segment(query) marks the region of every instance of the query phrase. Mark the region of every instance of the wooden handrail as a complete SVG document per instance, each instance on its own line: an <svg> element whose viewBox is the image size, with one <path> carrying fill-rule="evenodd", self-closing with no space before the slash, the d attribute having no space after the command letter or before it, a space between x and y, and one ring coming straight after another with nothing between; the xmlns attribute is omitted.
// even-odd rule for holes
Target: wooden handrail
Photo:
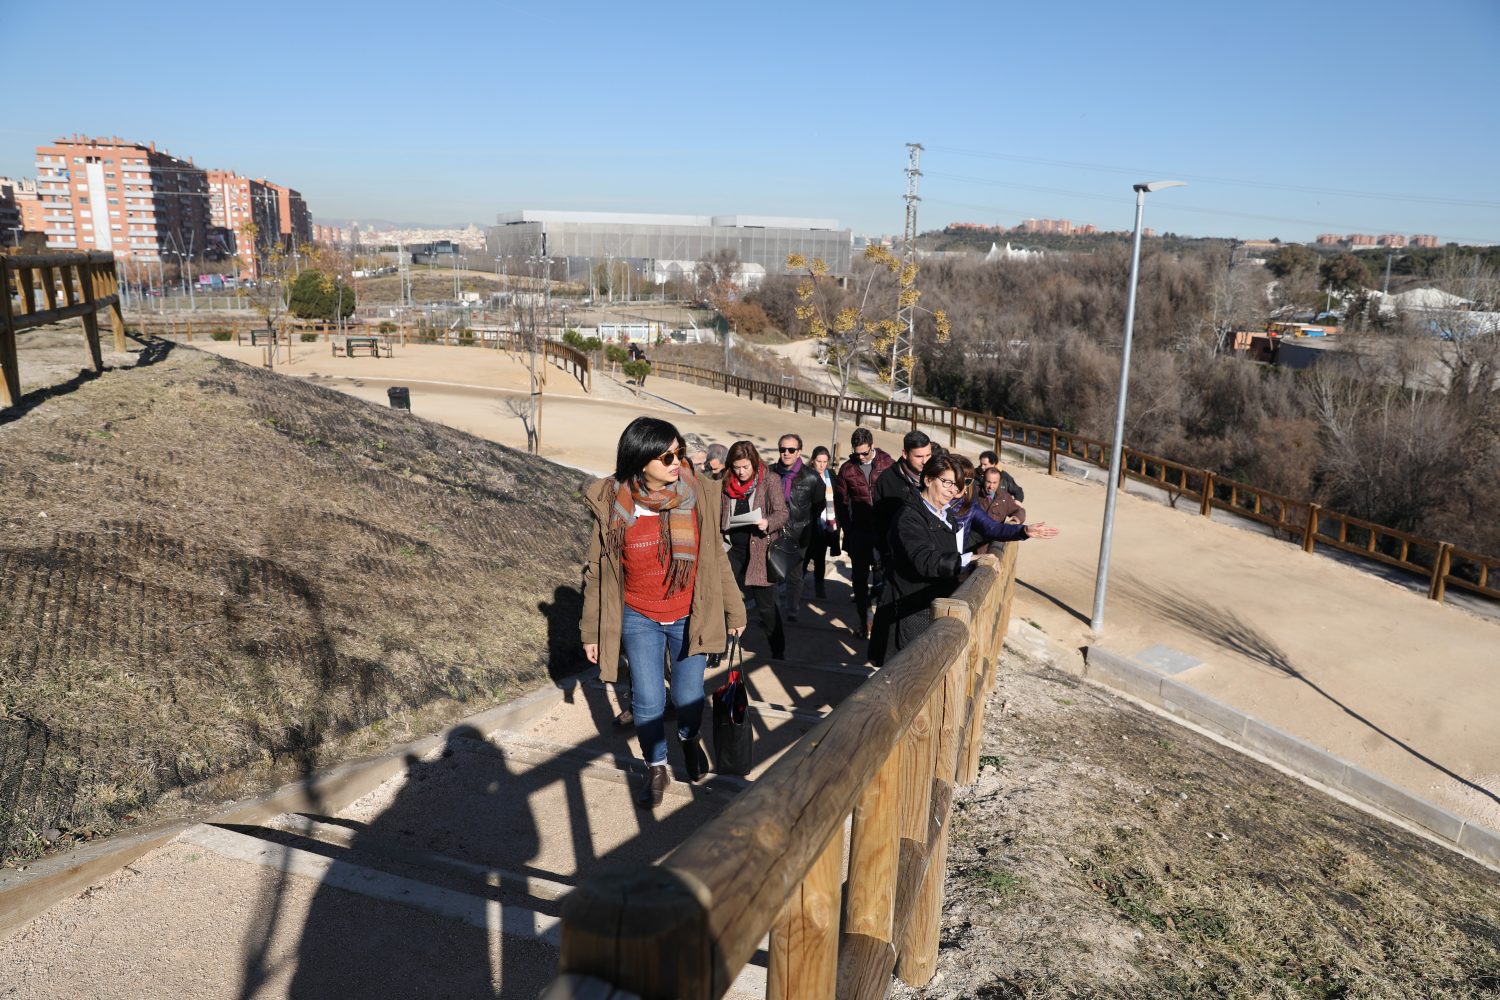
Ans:
<svg viewBox="0 0 1500 1000"><path fill-rule="evenodd" d="M1219 509L1282 531L1312 554L1320 544L1434 579L1441 566L1407 559L1410 548L1440 552L1447 543L1376 525L1300 500L1127 447L1123 449L1122 478L1145 482L1199 501L1199 511L1204 517ZM947 432L953 447L960 432L993 438L997 452L1004 441L1048 451L1048 474L1057 475L1059 456L1107 469L1110 442L1054 428L966 410L919 403L845 397L842 408L857 424L878 417L884 430L890 420L916 429L919 423ZM792 391L776 384L732 377L672 362L653 363L658 375L705 382L736 392L779 401ZM1500 559L1452 549L1452 558L1476 577L1455 576L1449 568L1438 575L1466 591L1500 600L1500 592L1491 582L1491 569L1500 570ZM1399 555L1392 555L1373 545L1350 545L1341 534L1327 534L1325 525L1337 525L1343 534L1351 524L1393 540ZM808 406L833 410L836 396L796 390ZM1443 602L1446 588L1435 583L1429 589L1430 597ZM1168 469L1178 472L1177 484L1167 482L1163 476ZM1189 483L1193 478L1200 482L1196 490ZM1149 474L1153 465L1163 474Z"/></svg>
<svg viewBox="0 0 1500 1000"><path fill-rule="evenodd" d="M114 259L111 253L89 252L49 254L0 254L0 408L16 404L21 396L17 342L18 333L76 318L82 320L91 362L96 373L104 370L98 322L100 312L107 312L114 335L114 351L125 351L125 330ZM46 308L39 308L36 292L40 291Z"/></svg>
<svg viewBox="0 0 1500 1000"><path fill-rule="evenodd" d="M952 599L936 602L931 626L794 745L720 814L654 866L616 869L587 878L564 900L561 975L546 995L554 1000L621 991L641 997L722 997L769 931L770 996L794 997L885 996L892 968L913 986L931 980L937 954L948 823L954 786L973 777L984 703L1008 620L1017 546L1009 545L1001 559L988 555ZM844 823L853 816L850 865L841 920L839 910Z"/></svg>

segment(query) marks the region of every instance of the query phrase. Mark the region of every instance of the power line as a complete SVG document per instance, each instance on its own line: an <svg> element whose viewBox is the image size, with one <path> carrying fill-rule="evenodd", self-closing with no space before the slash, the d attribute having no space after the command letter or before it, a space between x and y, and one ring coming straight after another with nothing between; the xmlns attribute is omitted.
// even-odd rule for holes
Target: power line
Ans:
<svg viewBox="0 0 1500 1000"><path fill-rule="evenodd" d="M1173 169L1173 174L1198 183L1207 183L1336 196L1481 208L1500 208L1500 202L1483 200L1384 192L1372 192L1307 185L1300 185L1247 179L1188 174ZM1028 156L942 147L931 147L935 150L980 158L1139 176L1158 173L1157 170L1117 165L1106 165Z"/></svg>

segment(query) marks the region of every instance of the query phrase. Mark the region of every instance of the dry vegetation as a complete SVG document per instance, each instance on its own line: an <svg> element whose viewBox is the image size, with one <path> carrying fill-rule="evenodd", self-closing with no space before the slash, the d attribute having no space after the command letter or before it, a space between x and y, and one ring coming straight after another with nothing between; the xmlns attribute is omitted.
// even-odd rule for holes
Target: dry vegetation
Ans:
<svg viewBox="0 0 1500 1000"><path fill-rule="evenodd" d="M303 771L418 720L428 725L513 696L576 662L577 574L583 543L577 473L429 422L178 346L148 366L114 371L47 400L0 428L0 843L5 857L35 855L49 842L89 837L131 820L163 796L210 802L243 791L246 768Z"/></svg>
<svg viewBox="0 0 1500 1000"><path fill-rule="evenodd" d="M1272 268L1229 263L1227 248L1210 246L1179 254L1148 251L1142 261L1125 440L1131 447L1386 525L1482 552L1500 553L1500 330L1487 329L1476 313L1454 310L1439 315L1379 314L1366 288L1351 285L1344 299L1355 331L1310 371L1296 372L1224 356L1221 337L1226 331L1263 329L1274 310L1320 310L1327 301L1316 255L1273 280ZM946 259L924 264L918 279L924 308L945 310L952 320L952 338L943 345L932 334L930 316L919 320L918 391L951 405L1105 438L1112 436L1130 259L1124 246L1106 246L1095 253L998 264ZM1489 262L1455 257L1434 263L1424 282L1492 308L1500 299L1500 274ZM772 277L751 296L781 329L796 329L794 278ZM1450 330L1446 342L1433 334L1434 325Z"/></svg>
<svg viewBox="0 0 1500 1000"><path fill-rule="evenodd" d="M1209 740L1009 650L987 720L980 781L958 795L952 835L938 980L922 992L898 988L897 996L1004 998L1476 998L1500 995L1500 875L1355 809Z"/></svg>

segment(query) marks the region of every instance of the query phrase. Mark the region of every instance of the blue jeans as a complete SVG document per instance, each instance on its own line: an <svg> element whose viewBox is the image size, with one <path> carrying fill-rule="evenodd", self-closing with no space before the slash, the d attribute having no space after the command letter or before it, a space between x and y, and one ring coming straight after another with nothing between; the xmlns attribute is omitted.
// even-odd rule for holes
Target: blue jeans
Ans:
<svg viewBox="0 0 1500 1000"><path fill-rule="evenodd" d="M667 746L663 718L666 696L664 661L666 654L671 656L671 691L675 707L679 739L696 739L699 734L704 705L703 681L706 663L705 654L684 656L688 632L687 617L669 625L658 623L627 606L623 613L621 640L629 666L634 724L644 759L649 765L664 764L667 759Z"/></svg>

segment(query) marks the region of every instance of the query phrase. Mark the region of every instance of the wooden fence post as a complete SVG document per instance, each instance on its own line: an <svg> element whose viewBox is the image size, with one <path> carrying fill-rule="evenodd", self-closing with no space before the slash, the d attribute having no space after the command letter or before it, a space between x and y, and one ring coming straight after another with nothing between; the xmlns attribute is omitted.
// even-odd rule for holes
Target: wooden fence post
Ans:
<svg viewBox="0 0 1500 1000"><path fill-rule="evenodd" d="M1056 429L1052 429L1049 433L1048 468L1048 474L1052 476L1057 475L1058 462L1057 459L1057 434Z"/></svg>
<svg viewBox="0 0 1500 1000"><path fill-rule="evenodd" d="M899 799L900 749L891 752L854 809L851 835L849 870L859 876L849 878L840 953L838 995L856 997L885 994L894 957L895 900L900 844L900 806Z"/></svg>
<svg viewBox="0 0 1500 1000"><path fill-rule="evenodd" d="M1002 448L1003 434L1005 422L1004 418L997 418L996 428L994 438L993 448L998 458L1002 453Z"/></svg>
<svg viewBox="0 0 1500 1000"><path fill-rule="evenodd" d="M956 449L957 440L958 418L958 407L950 407L950 440L949 449Z"/></svg>
<svg viewBox="0 0 1500 1000"><path fill-rule="evenodd" d="M1127 446L1122 448L1121 455L1121 463L1119 473L1119 479L1116 485L1117 489L1124 490L1126 484L1130 458L1131 454L1131 449Z"/></svg>
<svg viewBox="0 0 1500 1000"><path fill-rule="evenodd" d="M81 317L85 331L88 348L95 371L102 372L104 367L102 357L95 303L101 290L98 278L97 268L91 263L86 263L79 267L84 300L91 308Z"/></svg>
<svg viewBox="0 0 1500 1000"><path fill-rule="evenodd" d="M1304 552L1311 554L1315 551L1316 537L1318 530L1320 505L1312 502L1308 507L1307 517L1304 530L1303 547Z"/></svg>
<svg viewBox="0 0 1500 1000"><path fill-rule="evenodd" d="M903 931L896 974L910 986L919 987L927 984L935 973L941 926L943 894L951 808L941 818L935 842L929 844L929 859L922 883ZM969 659L967 648L965 654L946 670L940 689L934 692L936 702L933 712L936 733L931 780L934 785L941 783L951 786L956 772L959 746L958 736L963 668ZM972 632L968 645L972 645Z"/></svg>
<svg viewBox="0 0 1500 1000"><path fill-rule="evenodd" d="M800 885L792 894L771 932L767 980L767 995L770 1000L824 1000L834 995L837 981L837 960L839 940L839 908L843 839L841 830L832 836Z"/></svg>
<svg viewBox="0 0 1500 1000"><path fill-rule="evenodd" d="M20 388L16 334L13 323L11 299L11 268L4 254L0 254L0 377L0 406L8 407L19 402L21 393Z"/></svg>
<svg viewBox="0 0 1500 1000"><path fill-rule="evenodd" d="M1215 484L1215 475L1210 471L1204 471L1203 478L1202 495L1200 505L1200 514L1206 517L1211 515L1213 508L1213 503Z"/></svg>
<svg viewBox="0 0 1500 1000"><path fill-rule="evenodd" d="M1446 590L1446 577L1450 574L1453 548L1452 543L1442 542L1435 560L1429 588L1429 598L1440 603L1444 602Z"/></svg>

